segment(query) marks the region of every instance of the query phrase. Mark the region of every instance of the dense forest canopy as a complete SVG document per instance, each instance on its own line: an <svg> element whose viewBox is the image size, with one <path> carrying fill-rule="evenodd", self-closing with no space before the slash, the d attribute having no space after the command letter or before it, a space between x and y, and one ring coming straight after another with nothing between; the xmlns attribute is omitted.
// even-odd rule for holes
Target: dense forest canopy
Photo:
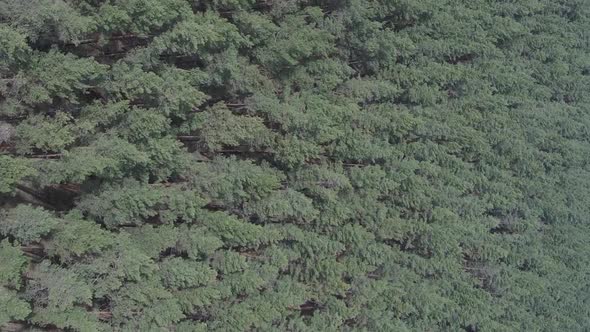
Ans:
<svg viewBox="0 0 590 332"><path fill-rule="evenodd" d="M590 323L590 0L0 0L0 331L486 331L588 331Z"/></svg>

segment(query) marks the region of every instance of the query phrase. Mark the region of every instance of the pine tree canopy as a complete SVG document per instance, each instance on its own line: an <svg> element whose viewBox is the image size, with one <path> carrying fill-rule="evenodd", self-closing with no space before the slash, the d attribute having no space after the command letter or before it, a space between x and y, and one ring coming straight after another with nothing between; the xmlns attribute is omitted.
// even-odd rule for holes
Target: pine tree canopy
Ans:
<svg viewBox="0 0 590 332"><path fill-rule="evenodd" d="M395 331L534 332L590 331L590 0L0 0L0 331L172 331Z"/></svg>

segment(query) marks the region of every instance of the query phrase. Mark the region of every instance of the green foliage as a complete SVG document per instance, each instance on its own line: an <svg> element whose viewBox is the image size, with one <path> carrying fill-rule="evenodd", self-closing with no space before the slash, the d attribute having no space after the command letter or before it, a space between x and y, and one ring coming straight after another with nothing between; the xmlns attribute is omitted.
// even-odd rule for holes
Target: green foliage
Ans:
<svg viewBox="0 0 590 332"><path fill-rule="evenodd" d="M27 265L28 261L26 257L22 253L19 248L14 246L6 239L0 242L0 282L3 286L7 286L15 289L19 289L21 285L21 275Z"/></svg>
<svg viewBox="0 0 590 332"><path fill-rule="evenodd" d="M98 7L97 27L106 33L123 32L142 34L147 34L153 31L157 31L166 26L170 26L174 22L182 17L186 17L190 10L189 4L183 0L166 0L162 1L152 0L125 0L114 4L109 2L103 3Z"/></svg>
<svg viewBox="0 0 590 332"><path fill-rule="evenodd" d="M244 208L247 213L255 214L259 219L265 222L277 222L287 220L294 222L307 222L316 218L318 213L313 206L313 201L298 191L288 189L284 191L278 191L263 200L253 202Z"/></svg>
<svg viewBox="0 0 590 332"><path fill-rule="evenodd" d="M147 281L140 284L130 283L121 289L112 298L113 307L112 311L114 324L124 324L124 329L129 330L148 330L161 329L171 324L176 323L181 320L184 316L178 303L174 299L171 293L164 289L154 281Z"/></svg>
<svg viewBox="0 0 590 332"><path fill-rule="evenodd" d="M205 54L230 47L238 47L246 43L235 26L224 20L212 11L208 11L203 14L197 14L180 22L169 31L157 37L150 46L157 54L167 53L187 55L194 55Z"/></svg>
<svg viewBox="0 0 590 332"><path fill-rule="evenodd" d="M43 308L35 311L34 315L30 320L42 326L50 324L57 327L63 329L69 328L81 331L106 331L108 327L100 323L96 315L92 314L81 308L72 308L66 311L55 311Z"/></svg>
<svg viewBox="0 0 590 332"><path fill-rule="evenodd" d="M16 292L7 289L3 287L0 287L0 326L4 325L12 320L23 320L30 314L31 310L30 304L25 301L18 298Z"/></svg>
<svg viewBox="0 0 590 332"><path fill-rule="evenodd" d="M272 230L256 225L241 221L236 218L221 212L213 212L204 216L201 222L215 235L222 239L223 243L227 246L234 247L257 247L263 244L267 244L279 238L279 234Z"/></svg>
<svg viewBox="0 0 590 332"><path fill-rule="evenodd" d="M91 286L96 298L100 298L111 294L121 288L125 283L129 282L133 283L138 282L149 276L152 276L157 269L157 266L151 258L144 253L128 234L123 233L113 239L113 245L94 257L85 257L86 259L78 261L72 268L79 276L83 277L85 282Z"/></svg>
<svg viewBox="0 0 590 332"><path fill-rule="evenodd" d="M137 168L145 167L149 162L147 154L141 151L134 145L120 138L104 136L100 136L95 142L88 146L77 147L72 149L62 159L45 164L42 170L48 176L42 180L48 183L60 183L67 182L80 183L91 177L103 177L109 179L120 177L124 174L128 172L138 171Z"/></svg>
<svg viewBox="0 0 590 332"><path fill-rule="evenodd" d="M156 107L162 113L168 115L172 113L179 117L183 117L206 100L207 96L195 87L200 81L192 71L166 67L159 73L143 70L141 62L151 61L152 56L148 56L148 60L138 56L138 60L131 59L127 62L118 62L111 67L110 78L101 84L107 92L117 99L134 101L144 106Z"/></svg>
<svg viewBox="0 0 590 332"><path fill-rule="evenodd" d="M62 220L52 236L52 240L46 247L48 254L59 257L63 261L68 261L75 258L93 254L98 254L107 247L112 246L114 241L109 235L109 233L104 230L98 225L94 223L75 216L68 216L66 219Z"/></svg>
<svg viewBox="0 0 590 332"><path fill-rule="evenodd" d="M333 44L334 37L326 30L315 28L322 23L322 13L320 9L316 7L309 7L301 13L286 16L278 27L275 28L274 41L258 48L255 54L258 61L264 66L269 69L277 72L292 69L312 58L325 58L335 51Z"/></svg>
<svg viewBox="0 0 590 332"><path fill-rule="evenodd" d="M151 218L156 218L163 223L172 223L179 219L190 222L198 217L200 209L204 204L203 200L193 191L184 189L180 187L174 187L150 185L143 185L134 181L127 181L121 185L103 189L98 197L94 195L84 198L78 205L78 209L88 216L104 224L111 229L119 225L138 224Z"/></svg>
<svg viewBox="0 0 590 332"><path fill-rule="evenodd" d="M269 195L273 190L280 188L283 176L271 168L265 165L259 166L249 161L244 161L233 158L217 158L211 162L195 169L193 177L194 184L198 189L207 194L207 198L216 204L231 207L237 206L247 201L255 201L263 199Z"/></svg>
<svg viewBox="0 0 590 332"><path fill-rule="evenodd" d="M180 237L180 230L172 225L164 225L157 227L147 224L140 227L130 228L128 231L131 235L133 243L151 258L159 258L160 254L166 250L177 247L177 243Z"/></svg>
<svg viewBox="0 0 590 332"><path fill-rule="evenodd" d="M180 233L176 248L181 252L187 254L189 258L198 259L203 259L208 257L218 249L222 247L224 243L219 237L212 234L204 227L183 227L179 229Z"/></svg>
<svg viewBox="0 0 590 332"><path fill-rule="evenodd" d="M27 285L26 294L32 298L35 303L43 304L49 308L61 311L71 307L75 304L89 304L92 297L92 292L89 286L83 282L71 271L51 265L48 261L43 261L31 275L31 280Z"/></svg>
<svg viewBox="0 0 590 332"><path fill-rule="evenodd" d="M31 167L29 162L23 159L13 158L9 156L0 156L0 193L10 193L14 188L17 183L22 179L28 176L36 175L35 169Z"/></svg>
<svg viewBox="0 0 590 332"><path fill-rule="evenodd" d="M23 91L16 96L27 104L44 103L50 103L59 99L65 99L73 103L78 103L78 96L75 94L86 92L92 87L92 83L104 72L105 66L98 63L90 58L78 58L71 54L64 54L52 49L47 53L36 53L30 61L30 67L24 74L24 78L28 84L23 84Z"/></svg>
<svg viewBox="0 0 590 332"><path fill-rule="evenodd" d="M19 31L1 23L0 28L0 46L0 69L7 69L3 67L12 64L18 61L24 60L25 56L30 52L30 48L26 42L26 37L22 35Z"/></svg>
<svg viewBox="0 0 590 332"><path fill-rule="evenodd" d="M244 256L232 251L219 251L212 255L212 259L211 266L217 270L221 273L226 274L240 272L245 270L248 266L247 262Z"/></svg>
<svg viewBox="0 0 590 332"><path fill-rule="evenodd" d="M62 152L76 140L73 134L73 129L70 123L71 118L67 113L60 112L54 118L50 118L42 116L33 116L24 121L16 128L17 143L17 148L20 153L27 153L34 149L44 152Z"/></svg>
<svg viewBox="0 0 590 332"><path fill-rule="evenodd" d="M162 279L162 283L167 287L181 289L206 285L215 279L216 273L206 264L176 257L176 258L167 259L161 263L159 273Z"/></svg>
<svg viewBox="0 0 590 332"><path fill-rule="evenodd" d="M235 116L222 104L217 104L205 112L199 113L194 117L191 130L197 132L200 139L198 143L204 151L216 151L228 146L235 146L246 147L255 150L262 149L272 144L273 140L273 134L264 125L262 119L255 117Z"/></svg>
<svg viewBox="0 0 590 332"><path fill-rule="evenodd" d="M590 325L590 257L589 252L590 178L590 58L589 54L590 2L581 0L464 1L436 0L264 0L33 0L0 0L0 331L18 326L23 330L120 331L585 331Z"/></svg>
<svg viewBox="0 0 590 332"><path fill-rule="evenodd" d="M18 0L3 0L0 4L0 11L3 17L9 20L18 29L24 31L30 40L40 42L53 41L72 42L77 43L84 34L89 33L95 26L92 18L81 14L76 7L66 1L36 0L30 3L24 3Z"/></svg>
<svg viewBox="0 0 590 332"><path fill-rule="evenodd" d="M39 207L34 207L30 205L25 205L21 204L15 208L5 212L0 217L0 233L6 236L11 236L22 243L27 244L40 241L43 237L47 235L58 226L60 220L56 218L49 212Z"/></svg>

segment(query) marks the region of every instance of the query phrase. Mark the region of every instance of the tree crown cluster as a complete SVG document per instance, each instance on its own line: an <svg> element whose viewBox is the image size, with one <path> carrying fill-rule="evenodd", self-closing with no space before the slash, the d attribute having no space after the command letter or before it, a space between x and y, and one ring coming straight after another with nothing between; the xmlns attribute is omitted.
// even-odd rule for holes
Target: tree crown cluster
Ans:
<svg viewBox="0 0 590 332"><path fill-rule="evenodd" d="M79 0L0 0L0 319L0 330L148 331L584 331L590 324L590 2L583 0Z"/></svg>

